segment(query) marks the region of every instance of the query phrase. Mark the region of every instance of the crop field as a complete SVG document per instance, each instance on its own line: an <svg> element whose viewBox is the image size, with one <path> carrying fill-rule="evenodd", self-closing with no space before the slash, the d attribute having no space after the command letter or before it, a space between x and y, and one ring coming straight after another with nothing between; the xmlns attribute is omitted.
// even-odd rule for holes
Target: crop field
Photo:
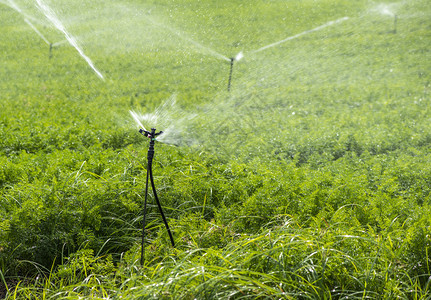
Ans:
<svg viewBox="0 0 431 300"><path fill-rule="evenodd" d="M0 0L0 299L431 299L431 6L428 0L393 1L345 0L156 0ZM152 170L154 185L175 242L173 247L150 186L146 187L149 141L138 129L164 131L156 138Z"/></svg>

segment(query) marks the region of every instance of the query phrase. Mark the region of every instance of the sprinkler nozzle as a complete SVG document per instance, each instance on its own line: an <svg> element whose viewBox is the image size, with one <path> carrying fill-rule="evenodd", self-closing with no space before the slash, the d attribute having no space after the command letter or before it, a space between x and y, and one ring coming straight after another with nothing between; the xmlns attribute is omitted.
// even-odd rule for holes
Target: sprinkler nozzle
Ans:
<svg viewBox="0 0 431 300"><path fill-rule="evenodd" d="M154 128L153 127L151 132L150 132L141 128L139 129L139 133L143 134L144 136L149 138L157 136L163 133L163 131L161 131L157 133L155 131L157 130Z"/></svg>
<svg viewBox="0 0 431 300"><path fill-rule="evenodd" d="M150 134L151 133L141 128L139 129L139 133L143 134L145 137L148 137Z"/></svg>

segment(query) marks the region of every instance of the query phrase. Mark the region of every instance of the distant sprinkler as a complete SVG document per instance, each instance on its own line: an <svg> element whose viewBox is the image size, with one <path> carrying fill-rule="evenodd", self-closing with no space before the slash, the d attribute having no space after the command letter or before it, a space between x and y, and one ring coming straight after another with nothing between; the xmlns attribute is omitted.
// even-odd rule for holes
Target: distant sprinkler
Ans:
<svg viewBox="0 0 431 300"><path fill-rule="evenodd" d="M230 91L231 85L232 76L233 70L234 61L238 61L243 58L243 54L244 53L240 52L234 57L230 58L230 70L228 82L228 86L227 90Z"/></svg>
<svg viewBox="0 0 431 300"><path fill-rule="evenodd" d="M396 34L397 32L397 16L398 15L394 14L394 28L393 33Z"/></svg>
<svg viewBox="0 0 431 300"><path fill-rule="evenodd" d="M231 85L232 74L233 70L234 59L233 56L230 60L230 71L229 75L228 84L227 90L230 91Z"/></svg>
<svg viewBox="0 0 431 300"><path fill-rule="evenodd" d="M51 60L52 56L52 52L53 44L40 32L28 18L24 18L24 20L39 36L45 43L49 45L49 57Z"/></svg>
<svg viewBox="0 0 431 300"><path fill-rule="evenodd" d="M57 47L62 44L67 43L67 40L62 40L62 41L54 43L49 43L49 58L50 60L53 56L53 51L55 47Z"/></svg>
<svg viewBox="0 0 431 300"><path fill-rule="evenodd" d="M382 8L381 13L385 15L392 16L394 19L393 25L393 29L392 33L396 34L397 32L397 15L391 11L388 7L386 7L386 6Z"/></svg>

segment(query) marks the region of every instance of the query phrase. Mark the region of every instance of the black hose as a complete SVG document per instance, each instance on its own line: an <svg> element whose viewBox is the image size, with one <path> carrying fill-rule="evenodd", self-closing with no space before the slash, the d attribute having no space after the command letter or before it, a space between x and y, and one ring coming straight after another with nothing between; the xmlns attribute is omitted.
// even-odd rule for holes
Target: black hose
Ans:
<svg viewBox="0 0 431 300"><path fill-rule="evenodd" d="M167 229L172 246L175 247L175 243L171 232L165 216L162 209L160 202L158 198L154 182L152 168L152 160L154 152L153 148L150 147L148 158L148 160L146 182L145 194L144 207L143 226L142 230L141 253L141 261L140 259L141 266L143 265L145 253L145 246L144 248L145 238L146 217L147 209L148 187L148 182L150 177L152 190L159 210L166 228Z"/></svg>
<svg viewBox="0 0 431 300"><path fill-rule="evenodd" d="M150 164L148 164L147 169L146 183L145 194L144 208L143 217L142 239L141 244L141 258L140 260L141 266L143 265L145 253L145 249L144 245L145 241L145 236L146 218L147 208L148 188Z"/></svg>
<svg viewBox="0 0 431 300"><path fill-rule="evenodd" d="M164 223L169 235L172 246L175 247L175 245L173 237L166 219L164 214L159 200L157 195L156 190L154 183L152 171L152 167L150 165L149 171L150 169L150 178L151 184L156 201L157 204L161 215Z"/></svg>

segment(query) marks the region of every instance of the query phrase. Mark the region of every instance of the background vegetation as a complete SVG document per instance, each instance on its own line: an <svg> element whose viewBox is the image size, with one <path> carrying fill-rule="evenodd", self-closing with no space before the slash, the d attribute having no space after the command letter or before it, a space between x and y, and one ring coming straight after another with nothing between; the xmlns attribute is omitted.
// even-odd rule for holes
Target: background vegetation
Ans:
<svg viewBox="0 0 431 300"><path fill-rule="evenodd" d="M431 169L430 162L431 7L426 0L388 2L308 0L201 1L46 1L106 78L102 81L37 8L33 1L1 1L0 6L1 41L0 80L0 298L133 298L152 299L285 298L289 299L376 298L430 299L431 285ZM178 246L172 248L151 194L144 267L139 264L148 141L140 135L128 110L151 114L158 119L158 129L171 129L170 144L158 143L153 167L157 190ZM348 19L258 52L260 48L344 17ZM243 50L244 59L234 62L231 92L226 91L230 65L229 58ZM53 46L52 50L25 21L30 20Z"/></svg>

